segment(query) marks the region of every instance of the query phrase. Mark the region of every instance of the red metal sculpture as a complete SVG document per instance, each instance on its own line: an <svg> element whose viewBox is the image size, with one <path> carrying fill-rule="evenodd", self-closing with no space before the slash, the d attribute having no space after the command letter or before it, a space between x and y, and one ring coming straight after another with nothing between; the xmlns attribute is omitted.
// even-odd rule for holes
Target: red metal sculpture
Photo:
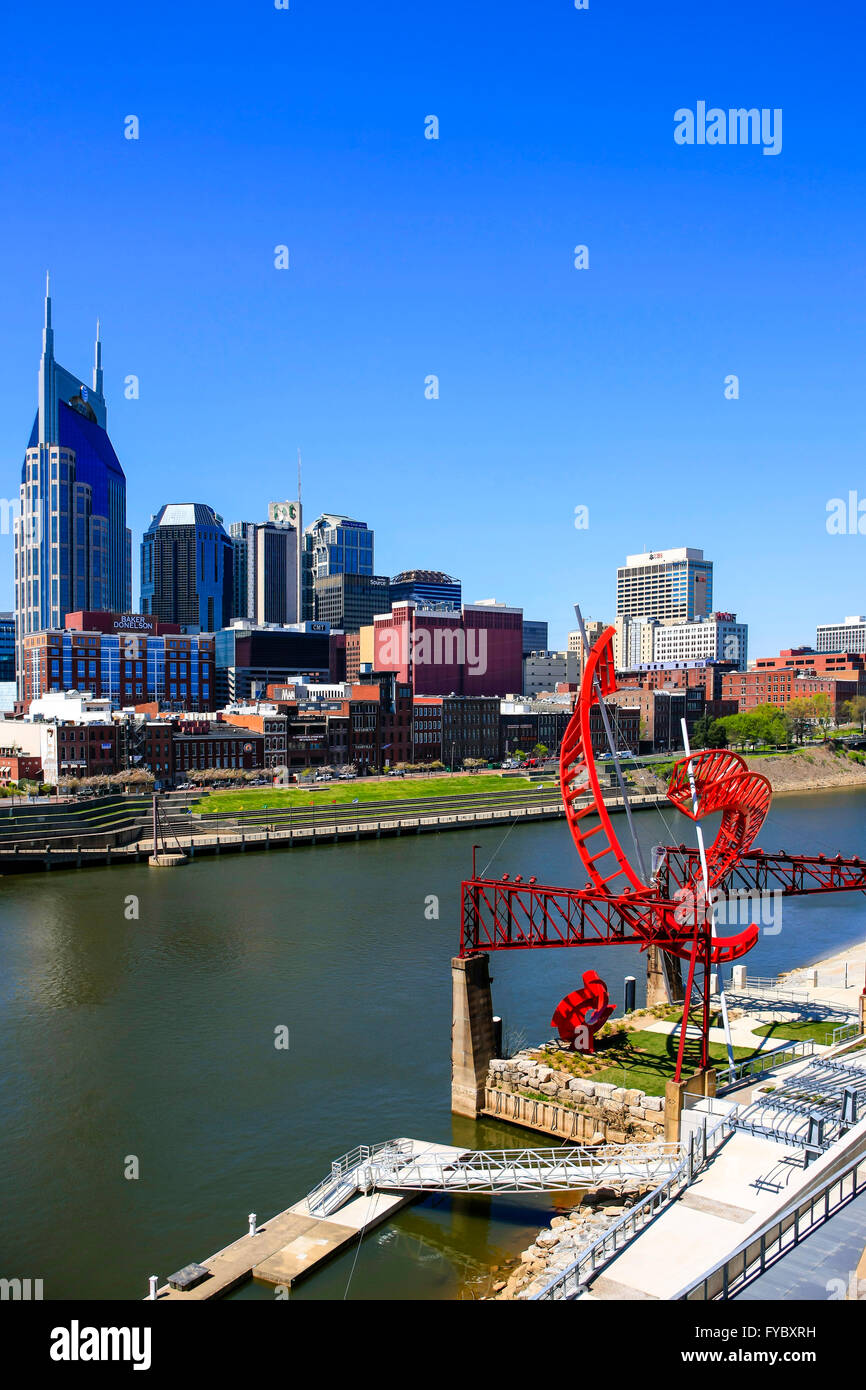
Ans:
<svg viewBox="0 0 866 1390"><path fill-rule="evenodd" d="M583 973L583 988L572 992L560 1001L551 1021L551 1026L557 1028L561 1040L569 1044L573 1049L589 1053L594 1053L594 1035L615 1011L615 1005L610 1003L607 986L593 969Z"/></svg>
<svg viewBox="0 0 866 1390"><path fill-rule="evenodd" d="M751 848L768 812L772 792L768 780L750 771L741 757L724 750L697 753L675 764L667 794L673 805L692 820L721 812L720 828L706 855L706 877L698 852L683 845L660 847L651 881L645 883L618 842L600 786L593 753L592 711L599 706L603 724L609 719L604 700L616 690L613 650L614 627L607 627L589 652L575 709L563 739L560 758L560 784L567 822L589 881L583 889L549 887L505 875L499 880L473 878L462 885L461 953L603 944L638 944L643 951L653 946L689 962L676 1075L681 1078L686 1030L693 992L699 990L701 1010L701 1067L709 1064L710 977L713 966L740 958L753 948L759 936L756 924L724 939L713 934L711 895L734 876L740 884L789 894L866 889L866 868L860 859L767 855ZM561 1003L553 1020L567 1019L569 1001L583 994L578 990Z"/></svg>

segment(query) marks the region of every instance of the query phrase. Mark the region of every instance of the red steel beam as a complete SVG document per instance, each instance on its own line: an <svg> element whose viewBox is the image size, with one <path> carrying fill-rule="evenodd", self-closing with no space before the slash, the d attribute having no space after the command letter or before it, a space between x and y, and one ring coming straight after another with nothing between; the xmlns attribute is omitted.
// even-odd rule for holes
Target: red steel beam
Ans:
<svg viewBox="0 0 866 1390"><path fill-rule="evenodd" d="M582 890L525 883L520 880L475 878L462 882L461 956L483 951L515 950L615 944L656 945L666 949L680 946L693 936L694 928L683 922L680 931L672 935L669 925L676 910L683 917L682 903L674 897L677 889L694 880L699 867L697 850L684 845L664 847L663 857L657 863L656 891L613 896L588 888ZM750 850L719 886L720 891L736 889L752 893L777 892L790 896L835 892L866 891L866 863L859 858L774 854Z"/></svg>
<svg viewBox="0 0 866 1390"><path fill-rule="evenodd" d="M753 892L779 892L787 896L834 892L866 891L866 861L858 857L816 855L790 855L783 851L769 854L757 849L743 854L738 864L726 874L724 882L718 885L721 891L737 889ZM690 846L664 846L656 877L657 889L663 896L671 896L694 877L699 867L698 851Z"/></svg>

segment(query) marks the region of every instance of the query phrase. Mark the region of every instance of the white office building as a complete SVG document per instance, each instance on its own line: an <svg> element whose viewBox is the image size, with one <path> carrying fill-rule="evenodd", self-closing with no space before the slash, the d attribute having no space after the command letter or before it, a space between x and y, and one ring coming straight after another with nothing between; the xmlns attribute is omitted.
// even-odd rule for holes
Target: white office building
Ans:
<svg viewBox="0 0 866 1390"><path fill-rule="evenodd" d="M843 623L829 624L821 624L817 626L816 649L818 653L840 653L849 652L866 653L866 616L850 616L845 618Z"/></svg>
<svg viewBox="0 0 866 1390"><path fill-rule="evenodd" d="M739 670L747 670L748 638L748 625L737 621L735 613L716 612L703 619L678 623L657 625L654 631L652 660L659 663L708 659L736 662Z"/></svg>

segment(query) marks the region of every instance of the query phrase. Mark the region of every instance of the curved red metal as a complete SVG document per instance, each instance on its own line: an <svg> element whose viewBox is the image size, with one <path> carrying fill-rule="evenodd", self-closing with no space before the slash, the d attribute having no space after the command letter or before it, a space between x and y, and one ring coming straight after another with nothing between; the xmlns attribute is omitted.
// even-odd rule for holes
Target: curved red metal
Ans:
<svg viewBox="0 0 866 1390"><path fill-rule="evenodd" d="M742 757L726 750L713 750L698 753L678 761L674 766L667 793L668 799L685 815L694 821L699 817L694 812L689 775L690 764L694 779L700 818L721 812L722 820L716 837L706 854L709 888L713 887L725 878L732 868L751 847L768 813L773 790L767 778L750 771Z"/></svg>
<svg viewBox="0 0 866 1390"><path fill-rule="evenodd" d="M594 1035L615 1011L615 1005L610 1003L606 984L593 969L583 973L583 988L572 992L560 1001L551 1021L551 1026L557 1028L560 1039L578 1050L590 1053L594 1052Z"/></svg>
<svg viewBox="0 0 866 1390"><path fill-rule="evenodd" d="M628 907L622 898L652 896L653 888L641 881L619 842L603 799L592 748L592 710L617 688L613 655L614 626L605 628L588 655L574 712L564 735L560 757L560 787L570 832L593 889L617 898L628 921ZM695 821L688 771L691 762L701 817L722 812L721 825L707 855L709 889L722 881L753 842L770 807L771 787L767 779L750 771L742 758L725 750L711 750L676 762L667 793L671 803ZM698 935L706 928L708 910L702 876L698 871L681 895L690 901L690 911L660 913L658 934L646 932L645 920L631 921L648 948L657 937L665 941L664 949L687 960L695 954ZM758 928L754 924L732 937L712 937L708 947L712 964L733 961L751 950L758 938Z"/></svg>
<svg viewBox="0 0 866 1390"><path fill-rule="evenodd" d="M560 755L560 787L569 829L591 884L597 891L616 896L626 893L649 893L648 887L641 882L619 843L603 798L592 749L591 710L599 704L596 677L602 698L617 689L612 646L615 628L608 626L597 640L587 658L574 711L563 738ZM612 872L605 873L598 867L605 858ZM597 823L591 824L590 817L596 817Z"/></svg>

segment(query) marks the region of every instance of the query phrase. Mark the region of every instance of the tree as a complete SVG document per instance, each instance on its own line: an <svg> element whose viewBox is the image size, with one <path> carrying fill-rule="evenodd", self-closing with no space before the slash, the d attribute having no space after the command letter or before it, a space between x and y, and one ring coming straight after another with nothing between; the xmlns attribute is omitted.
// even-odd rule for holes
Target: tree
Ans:
<svg viewBox="0 0 866 1390"><path fill-rule="evenodd" d="M819 692L810 697L798 697L790 701L785 707L784 712L793 735L800 743L811 730L814 724L818 723L820 727L826 728L832 718L829 697L823 692Z"/></svg>
<svg viewBox="0 0 866 1390"><path fill-rule="evenodd" d="M726 746L727 742L727 734L721 721L714 719L706 713L695 722L692 732L691 741L694 746L699 748L716 749Z"/></svg>
<svg viewBox="0 0 866 1390"><path fill-rule="evenodd" d="M532 748L533 755L540 759L548 757L549 750L547 746L539 742Z"/></svg>
<svg viewBox="0 0 866 1390"><path fill-rule="evenodd" d="M858 724L862 733L866 724L866 695L857 695L843 705L843 713L846 720L854 724Z"/></svg>

